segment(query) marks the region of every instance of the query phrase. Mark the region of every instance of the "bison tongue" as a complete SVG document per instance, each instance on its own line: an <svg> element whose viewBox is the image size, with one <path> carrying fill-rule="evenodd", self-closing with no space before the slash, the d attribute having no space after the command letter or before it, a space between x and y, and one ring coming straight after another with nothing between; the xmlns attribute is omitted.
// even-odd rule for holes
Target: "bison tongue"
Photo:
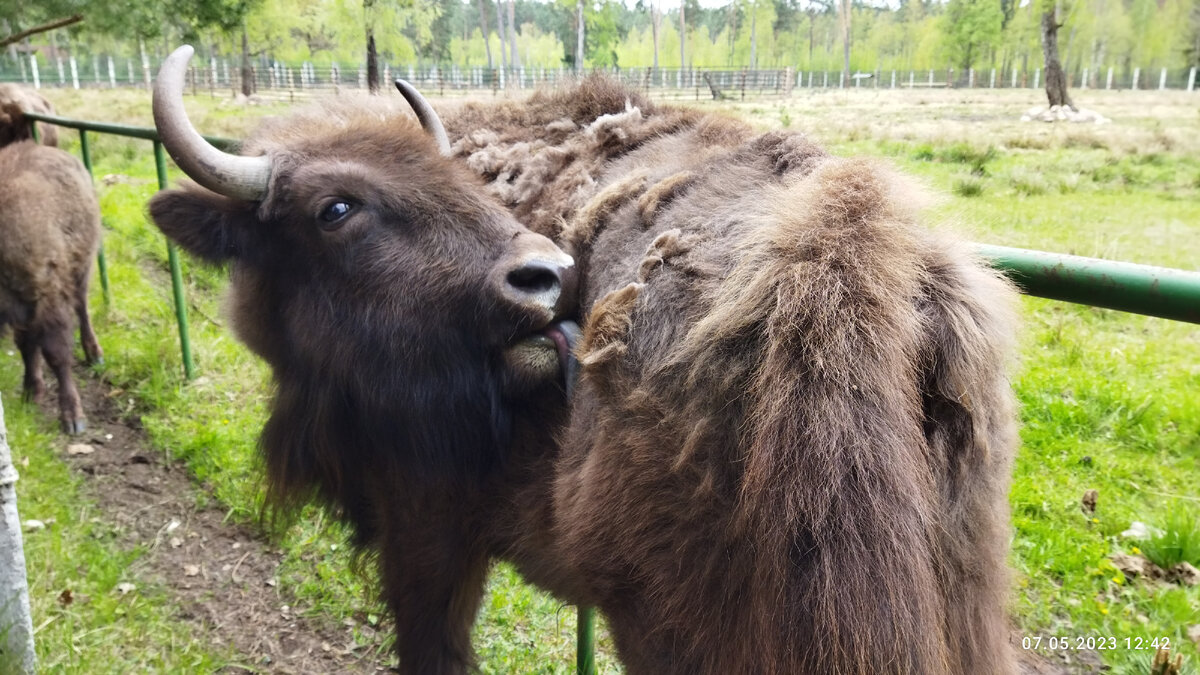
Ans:
<svg viewBox="0 0 1200 675"><path fill-rule="evenodd" d="M554 341L557 348L564 380L564 388L569 399L572 395L579 373L579 366L573 352L581 333L579 326L573 321L565 320L551 326L545 333Z"/></svg>

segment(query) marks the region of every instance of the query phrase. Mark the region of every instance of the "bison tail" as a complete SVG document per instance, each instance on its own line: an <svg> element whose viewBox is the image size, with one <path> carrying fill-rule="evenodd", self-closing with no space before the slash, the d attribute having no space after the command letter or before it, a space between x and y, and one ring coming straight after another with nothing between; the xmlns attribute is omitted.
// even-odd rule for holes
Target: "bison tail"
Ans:
<svg viewBox="0 0 1200 675"><path fill-rule="evenodd" d="M947 539L944 496L945 460L935 456L927 439L923 391L930 327L922 305L928 293L927 242L914 226L913 191L879 166L863 161L828 160L809 175L779 189L747 249L716 301L716 310L688 338L720 342L721 334L761 335L761 363L753 375L741 445L744 467L734 528L754 547L755 586L748 615L758 624L765 672L824 673L951 673L959 660L947 612L945 561L941 557Z"/></svg>

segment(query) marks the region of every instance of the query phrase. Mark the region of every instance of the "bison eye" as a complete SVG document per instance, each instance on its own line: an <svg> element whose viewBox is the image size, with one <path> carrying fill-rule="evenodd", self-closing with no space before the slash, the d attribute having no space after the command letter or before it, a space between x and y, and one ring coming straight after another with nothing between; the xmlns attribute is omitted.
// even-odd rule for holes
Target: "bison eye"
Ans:
<svg viewBox="0 0 1200 675"><path fill-rule="evenodd" d="M341 221L354 210L354 205L346 201L335 201L326 206L319 215L320 220L324 229L332 230L340 226Z"/></svg>

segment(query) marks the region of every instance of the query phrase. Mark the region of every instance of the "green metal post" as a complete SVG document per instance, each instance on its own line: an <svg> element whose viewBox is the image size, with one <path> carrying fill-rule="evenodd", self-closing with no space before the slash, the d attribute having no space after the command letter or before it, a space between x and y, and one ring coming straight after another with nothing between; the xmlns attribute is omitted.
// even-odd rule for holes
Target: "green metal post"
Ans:
<svg viewBox="0 0 1200 675"><path fill-rule="evenodd" d="M186 305L184 294L181 267L176 248L168 239L167 244L169 264L184 368L186 378L191 379L194 375L194 367L191 353ZM161 142L156 140L153 144L159 189L166 189L167 183L166 154Z"/></svg>
<svg viewBox="0 0 1200 675"><path fill-rule="evenodd" d="M1200 273L1160 267L989 245L976 245L977 251L1030 295L1200 324Z"/></svg>
<svg viewBox="0 0 1200 675"><path fill-rule="evenodd" d="M36 121L30 121L30 127L32 139L35 143L41 143L41 133Z"/></svg>
<svg viewBox="0 0 1200 675"><path fill-rule="evenodd" d="M595 609L591 607L577 607L577 675L596 675L597 671L595 659Z"/></svg>
<svg viewBox="0 0 1200 675"><path fill-rule="evenodd" d="M103 294L103 299L106 306L111 305L111 297L109 285L109 280L103 241L101 241L100 247L98 253L98 267ZM94 174L91 160L89 138L86 129L79 129L82 160L87 170L94 180Z"/></svg>

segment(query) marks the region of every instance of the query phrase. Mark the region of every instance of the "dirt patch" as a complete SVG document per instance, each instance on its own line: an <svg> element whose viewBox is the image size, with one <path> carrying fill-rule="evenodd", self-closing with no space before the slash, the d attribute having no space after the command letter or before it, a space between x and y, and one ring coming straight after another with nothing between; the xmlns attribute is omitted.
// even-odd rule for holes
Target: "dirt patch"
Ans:
<svg viewBox="0 0 1200 675"><path fill-rule="evenodd" d="M85 492L98 504L103 518L116 527L122 544L130 548L143 545L148 551L133 567L138 578L162 584L173 592L180 607L180 620L195 624L195 638L222 647L233 647L246 667L228 667L225 673L373 673L387 670L391 663L356 646L351 627L294 615L292 598L276 584L276 572L282 557L262 536L249 529L224 522L224 513L216 508L197 508L199 488L191 481L184 467L165 462L162 454L151 447L136 422L126 421L111 397L111 388L78 372L77 377L89 425L88 432L63 443L62 459L87 478Z"/></svg>

